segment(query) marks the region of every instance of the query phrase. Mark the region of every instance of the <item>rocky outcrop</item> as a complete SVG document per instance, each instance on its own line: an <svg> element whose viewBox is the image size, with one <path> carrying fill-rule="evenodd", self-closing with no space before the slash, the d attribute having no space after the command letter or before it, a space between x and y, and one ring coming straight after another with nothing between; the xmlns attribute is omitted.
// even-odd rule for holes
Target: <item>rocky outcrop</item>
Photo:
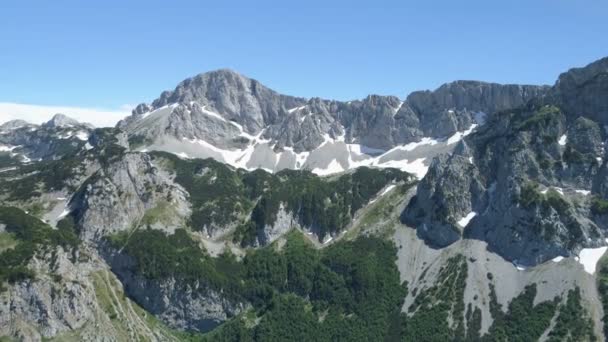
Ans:
<svg viewBox="0 0 608 342"><path fill-rule="evenodd" d="M97 304L94 289L90 282L89 275L100 266L87 262L75 262L71 254L65 251L60 246L54 251L39 255L30 262L29 268L37 274L36 279L21 281L11 286L4 292L0 294L0 336L13 336L25 341L39 341L43 337L50 338L64 332L82 328L87 323L94 320L94 315Z"/></svg>
<svg viewBox="0 0 608 342"><path fill-rule="evenodd" d="M473 163L473 159L465 142L460 142L453 155L442 155L434 159L427 174L418 186L417 195L413 198L403 216L402 220L411 226L418 227L417 231L419 236L434 247L444 247L460 239L466 224L459 223L460 220L475 212L482 203L485 190L484 184L480 181L479 172Z"/></svg>
<svg viewBox="0 0 608 342"><path fill-rule="evenodd" d="M276 215L276 219L272 225L266 225L263 229L258 232L258 241L259 245L264 246L268 245L291 230L291 229L295 227L299 227L297 220L294 216L292 212L290 212L285 209L285 205L281 203L278 211Z"/></svg>
<svg viewBox="0 0 608 342"><path fill-rule="evenodd" d="M87 241L99 241L106 235L125 230L136 228L143 224L154 226L155 220L162 220L163 224L158 227L171 232L183 223L184 218L189 216L190 212L187 194L181 187L173 182L171 176L152 164L150 156L140 153L126 153L120 158L101 169L91 176L69 203L69 207L79 228L81 238Z"/></svg>
<svg viewBox="0 0 608 342"><path fill-rule="evenodd" d="M435 158L427 174L418 186L418 194L401 216L403 221L415 227L420 235L431 245L441 247L452 243L463 236L486 241L490 248L509 260L522 265L536 265L554 257L575 254L582 248L603 246L608 225L590 213L590 192L598 191L592 184L602 184L598 180L604 173L602 132L597 123L585 118L573 118L555 106L531 104L526 106L496 114L476 132L464 139L466 144L456 149L452 155ZM459 221L470 213L473 220L463 220L459 231Z"/></svg>
<svg viewBox="0 0 608 342"><path fill-rule="evenodd" d="M93 127L89 124L83 124L78 121L63 114L55 114L50 120L42 124L43 127L52 128L59 128L83 126L87 126L89 129Z"/></svg>
<svg viewBox="0 0 608 342"><path fill-rule="evenodd" d="M560 75L551 93L552 101L556 103L574 118L581 116L586 117L598 123L602 126L608 124L608 102L604 99L608 91L608 58L603 58L584 67L580 68L574 68Z"/></svg>
<svg viewBox="0 0 608 342"><path fill-rule="evenodd" d="M228 299L223 294L212 289L200 282L194 284L186 283L174 278L162 279L148 279L133 272L134 266L134 260L129 256L107 248L105 255L114 272L122 282L128 295L141 306L171 327L182 330L206 332L211 330L226 320L237 315L246 309L249 305Z"/></svg>
<svg viewBox="0 0 608 342"><path fill-rule="evenodd" d="M421 91L410 94L407 98L409 105L419 114L422 129L427 136L447 136L457 131L466 130L475 118L476 113L482 113L489 114L506 109L518 107L526 103L532 99L544 96L550 90L548 86L512 85L505 85L473 81L457 81L440 86L436 91Z"/></svg>

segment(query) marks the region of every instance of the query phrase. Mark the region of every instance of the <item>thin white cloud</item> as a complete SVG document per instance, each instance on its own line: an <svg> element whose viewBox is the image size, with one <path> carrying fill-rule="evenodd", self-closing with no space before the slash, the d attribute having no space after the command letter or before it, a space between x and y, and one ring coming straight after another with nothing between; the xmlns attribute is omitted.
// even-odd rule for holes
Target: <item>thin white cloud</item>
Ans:
<svg viewBox="0 0 608 342"><path fill-rule="evenodd" d="M20 119L32 123L39 124L48 121L54 115L58 113L62 113L79 121L91 123L96 127L109 127L114 126L120 120L129 115L131 106L127 105L122 106L117 110L107 110L90 108L70 107L56 106L34 105L14 103L0 102L0 123L16 119Z"/></svg>

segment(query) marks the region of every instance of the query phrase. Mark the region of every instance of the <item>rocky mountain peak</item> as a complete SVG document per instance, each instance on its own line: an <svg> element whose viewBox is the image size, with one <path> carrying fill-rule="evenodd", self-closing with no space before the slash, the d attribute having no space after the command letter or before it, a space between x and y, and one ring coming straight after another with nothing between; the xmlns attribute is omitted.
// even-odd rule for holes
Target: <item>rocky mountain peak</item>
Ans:
<svg viewBox="0 0 608 342"><path fill-rule="evenodd" d="M199 104L203 110L202 115L209 112L215 113L226 120L233 121L243 126L248 133L255 134L268 125L276 123L290 108L297 107L305 104L306 99L282 95L266 87L256 80L244 76L230 69L219 69L219 70L203 73L180 82L174 90L163 92L158 99L154 100L151 105L143 104L138 105L133 113L138 115L158 109L168 105L184 105L188 106L195 102Z"/></svg>
<svg viewBox="0 0 608 342"><path fill-rule="evenodd" d="M43 124L44 127L52 127L50 128L64 127L75 126L80 125L80 122L63 114L59 113L53 116L50 120Z"/></svg>
<svg viewBox="0 0 608 342"><path fill-rule="evenodd" d="M6 122L1 125L0 126L0 131L9 131L23 127L30 125L27 121L18 119L14 120L11 120Z"/></svg>

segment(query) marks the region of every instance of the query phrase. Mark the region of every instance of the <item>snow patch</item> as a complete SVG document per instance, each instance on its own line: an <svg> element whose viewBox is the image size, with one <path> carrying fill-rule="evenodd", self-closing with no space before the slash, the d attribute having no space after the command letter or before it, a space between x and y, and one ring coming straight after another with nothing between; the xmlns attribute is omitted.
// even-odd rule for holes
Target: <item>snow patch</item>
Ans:
<svg viewBox="0 0 608 342"><path fill-rule="evenodd" d="M333 159L325 169L317 168L313 168L312 172L320 176L330 175L330 174L342 172L344 171L344 169L340 163L335 159Z"/></svg>
<svg viewBox="0 0 608 342"><path fill-rule="evenodd" d="M383 196L389 192L394 188L397 186L394 184L390 184L392 185L387 186L378 196L368 203L370 204L375 203L379 198Z"/></svg>
<svg viewBox="0 0 608 342"><path fill-rule="evenodd" d="M57 220L59 220L65 217L69 214L70 214L71 211L67 208L63 210L61 214L57 217Z"/></svg>
<svg viewBox="0 0 608 342"><path fill-rule="evenodd" d="M9 152L14 150L15 149L19 147L19 146L2 145L0 145L0 152Z"/></svg>
<svg viewBox="0 0 608 342"><path fill-rule="evenodd" d="M424 162L427 158L419 158L412 161L404 160L391 160L383 163L375 164L371 164L374 166L384 168L396 168L406 172L414 174L418 179L422 179L428 170L428 166L425 165Z"/></svg>
<svg viewBox="0 0 608 342"><path fill-rule="evenodd" d="M83 131L79 131L75 136L79 139L83 141L88 141L89 137L89 135L88 133Z"/></svg>
<svg viewBox="0 0 608 342"><path fill-rule="evenodd" d="M473 211L472 211L466 215L466 216L462 218L457 222L459 226L460 226L463 228L467 226L471 220L472 219L477 215L477 213Z"/></svg>
<svg viewBox="0 0 608 342"><path fill-rule="evenodd" d="M564 146L566 145L567 141L567 136L568 135L564 134L559 138L558 143L559 145Z"/></svg>
<svg viewBox="0 0 608 342"><path fill-rule="evenodd" d="M468 135L474 131L474 129L479 125L475 124L472 124L468 129L462 132L457 132L453 135L447 139L447 145L450 145L459 142L464 137Z"/></svg>
<svg viewBox="0 0 608 342"><path fill-rule="evenodd" d="M379 198L380 197L386 194L394 188L397 186L394 184L392 184L390 185L389 186L385 188L383 192L379 194Z"/></svg>
<svg viewBox="0 0 608 342"><path fill-rule="evenodd" d="M397 114L400 110L402 107L404 103L404 101L401 101L395 111L393 115L393 116Z"/></svg>
<svg viewBox="0 0 608 342"><path fill-rule="evenodd" d="M558 263L564 259L564 257L562 256L558 256L552 259L552 261L556 263Z"/></svg>
<svg viewBox="0 0 608 342"><path fill-rule="evenodd" d="M586 196L590 194L591 192L588 190L581 190L579 189L574 191L577 193L579 193Z"/></svg>
<svg viewBox="0 0 608 342"><path fill-rule="evenodd" d="M302 106L296 107L289 109L288 108L288 113L292 113L296 111L302 110L302 109L306 108L306 105Z"/></svg>
<svg viewBox="0 0 608 342"><path fill-rule="evenodd" d="M0 173L11 171L13 171L17 169L17 167L7 167L9 168L0 169Z"/></svg>
<svg viewBox="0 0 608 342"><path fill-rule="evenodd" d="M604 247L594 248L586 248L581 250L579 254L579 263L583 265L585 271L592 275L595 273L597 263L606 251L608 247Z"/></svg>
<svg viewBox="0 0 608 342"><path fill-rule="evenodd" d="M415 142L409 143L405 145L395 147L387 152L390 152L395 150L412 151L417 148L424 145L434 145L438 143L438 141L432 138L427 137L423 137L419 142Z"/></svg>
<svg viewBox="0 0 608 342"><path fill-rule="evenodd" d="M559 193L562 197L564 194L563 188L557 187L555 187L551 186L553 187L548 187L540 191L541 194L546 194L550 188L551 189L552 189Z"/></svg>

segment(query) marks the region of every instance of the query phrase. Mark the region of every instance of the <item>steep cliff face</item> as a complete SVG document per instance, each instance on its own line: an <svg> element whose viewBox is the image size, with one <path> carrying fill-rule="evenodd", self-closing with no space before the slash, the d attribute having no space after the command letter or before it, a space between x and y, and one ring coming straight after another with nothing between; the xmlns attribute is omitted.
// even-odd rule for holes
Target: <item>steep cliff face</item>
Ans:
<svg viewBox="0 0 608 342"><path fill-rule="evenodd" d="M603 97L608 93L608 58L603 58L584 67L580 68L574 68L560 75L551 93L552 100L574 118L581 116L586 117L602 125L608 124L608 105Z"/></svg>
<svg viewBox="0 0 608 342"><path fill-rule="evenodd" d="M419 113L421 127L427 136L448 136L457 131L462 131L469 127L479 113L489 114L509 108L514 108L525 104L532 99L544 96L550 88L546 86L512 85L505 85L472 81L456 81L441 86L433 92L428 91L414 92L408 96L407 101L414 110Z"/></svg>
<svg viewBox="0 0 608 342"><path fill-rule="evenodd" d="M229 298L221 291L210 287L203 278L198 281L189 282L177 276L157 278L146 277L136 270L138 266L134 258L119 250L108 248L105 257L113 271L124 285L126 293L138 304L172 328L182 330L208 332L220 324L244 311L249 306L237 300Z"/></svg>
<svg viewBox="0 0 608 342"><path fill-rule="evenodd" d="M585 110L571 111L567 101L585 101L584 97L577 97L574 93L592 91L594 99L607 96L598 92L603 86L603 63L599 61L583 69L576 69L563 75L551 92L560 96L555 103L565 106L565 110L547 103L548 99L541 99L520 108L500 112L490 117L487 123L465 141L452 155L436 158L418 188L418 194L403 213L403 220L417 228L419 234L431 244L439 246L449 245L463 236L487 241L490 248L509 260L525 265L534 265L559 256L577 255L581 249L603 246L607 228L600 205L605 197L605 133L602 128L603 121L594 121L598 116L585 114ZM594 111L601 111L601 107L594 106Z"/></svg>
<svg viewBox="0 0 608 342"><path fill-rule="evenodd" d="M21 281L11 285L0 294L0 336L9 336L21 341L63 341L68 340L91 341L119 341L144 339L151 341L179 341L182 337L179 333L161 324L129 299L123 289L123 285L110 270L105 261L98 256L96 251L81 248L74 254L60 248L37 255L29 264L28 268L37 275L35 279Z"/></svg>
<svg viewBox="0 0 608 342"><path fill-rule="evenodd" d="M47 253L42 253L30 261L29 268L37 275L36 279L20 282L10 287L0 295L0 335L9 335L18 336L24 340L38 340L42 337L52 337L63 332L81 328L87 323L94 320L96 302L94 289L88 278L90 274L101 267L92 262L76 262L70 253L60 247Z"/></svg>
<svg viewBox="0 0 608 342"><path fill-rule="evenodd" d="M150 156L140 153L125 153L121 152L109 161L109 165L101 168L86 181L72 199L68 206L75 221L79 228L81 238L87 241L98 241L106 235L122 231L136 229L142 226L151 226L172 232L175 228L183 225L190 212L187 194L181 187L172 181L171 176L152 164Z"/></svg>

